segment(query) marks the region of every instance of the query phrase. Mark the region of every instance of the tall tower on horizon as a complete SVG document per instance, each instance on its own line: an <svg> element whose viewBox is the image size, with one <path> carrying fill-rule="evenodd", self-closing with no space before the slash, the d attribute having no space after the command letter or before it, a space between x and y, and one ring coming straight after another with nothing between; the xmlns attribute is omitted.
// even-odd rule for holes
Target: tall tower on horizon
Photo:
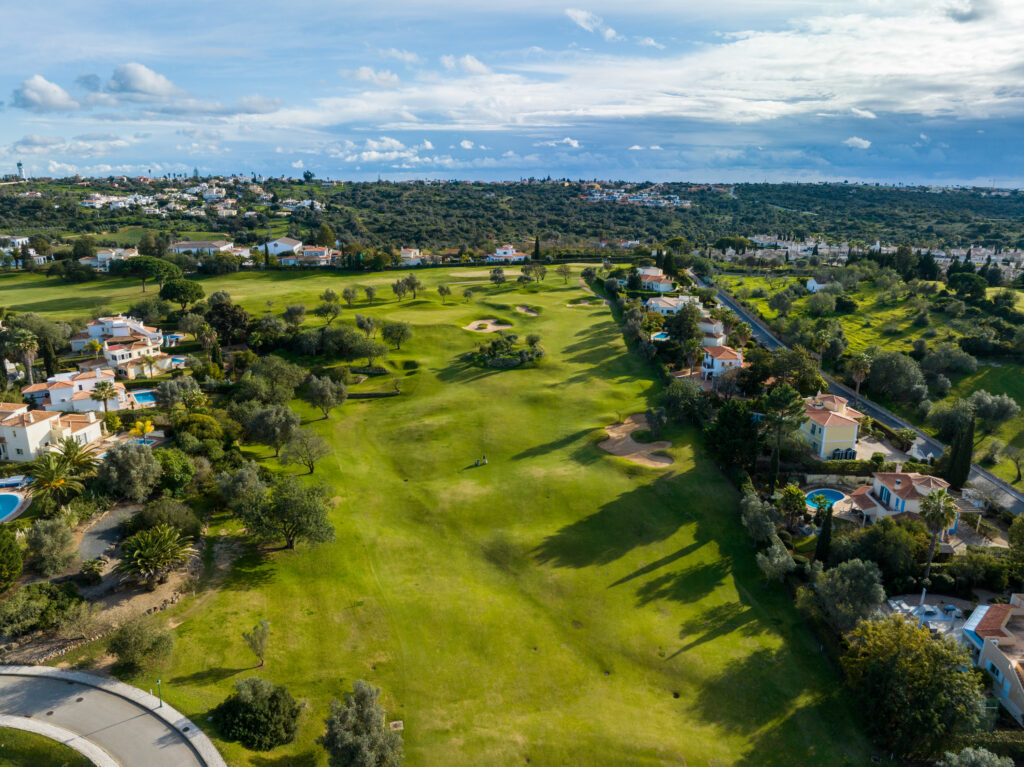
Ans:
<svg viewBox="0 0 1024 767"><path fill-rule="evenodd" d="M21 180L27 180L26 174L23 165L23 163L19 161L17 164L18 175Z"/></svg>

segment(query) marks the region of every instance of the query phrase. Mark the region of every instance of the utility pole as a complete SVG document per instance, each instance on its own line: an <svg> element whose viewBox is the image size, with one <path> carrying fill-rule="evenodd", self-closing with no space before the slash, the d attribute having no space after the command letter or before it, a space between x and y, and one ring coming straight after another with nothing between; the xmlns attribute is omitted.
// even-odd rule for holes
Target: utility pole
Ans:
<svg viewBox="0 0 1024 767"><path fill-rule="evenodd" d="M158 691L158 695L159 703L158 708L162 708L162 698L161 679L157 679Z"/></svg>

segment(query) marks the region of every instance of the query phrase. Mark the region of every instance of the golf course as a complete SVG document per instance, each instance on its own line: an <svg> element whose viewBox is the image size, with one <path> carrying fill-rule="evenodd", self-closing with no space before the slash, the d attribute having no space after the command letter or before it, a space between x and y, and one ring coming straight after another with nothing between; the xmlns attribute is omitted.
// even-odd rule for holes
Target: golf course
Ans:
<svg viewBox="0 0 1024 767"><path fill-rule="evenodd" d="M671 463L649 468L603 451L607 427L655 405L662 386L649 365L627 350L614 317L603 301L569 305L587 295L576 264L567 282L550 268L544 282L516 285L518 269L505 267L509 282L495 286L483 267L418 270L423 289L398 301L389 286L404 273L250 272L198 279L207 295L224 289L253 316L303 301L312 310L324 288L359 287L358 299L335 322L353 323L356 313L411 323L412 337L381 361L390 374L351 386L351 392L400 390L399 396L349 400L325 418L302 399L289 404L334 450L307 479L328 486L336 541L289 551L254 547L227 512L212 508L202 575L192 592L160 616L176 633L170 664L126 680L148 690L161 678L163 697L207 730L231 765L257 767L326 765L326 754L316 744L330 703L362 678L381 688L389 721L402 721L407 765L444 767L516 765L865 765L870 752L846 692L780 585L766 583L754 561L754 547L739 521L736 491L704 451L699 432L674 425L663 432ZM219 739L206 714L229 694L235 681L255 674L285 686L305 707L296 741L263 755ZM112 277L75 285L36 275L1 275L0 306L57 320L85 317L95 310L123 311L144 296L138 279ZM537 333L546 355L535 364L509 369L485 367L463 357L493 336L473 329L483 320L498 320L521 338ZM241 635L263 618L272 626L266 664L258 669ZM247 455L283 474L305 471L276 463L270 447L245 445ZM96 642L62 660L89 668L104 652ZM332 359L291 358L303 365L333 365ZM370 284L378 290L372 305L361 290ZM444 302L435 287L442 282L452 289ZM324 324L310 313L307 329Z"/></svg>

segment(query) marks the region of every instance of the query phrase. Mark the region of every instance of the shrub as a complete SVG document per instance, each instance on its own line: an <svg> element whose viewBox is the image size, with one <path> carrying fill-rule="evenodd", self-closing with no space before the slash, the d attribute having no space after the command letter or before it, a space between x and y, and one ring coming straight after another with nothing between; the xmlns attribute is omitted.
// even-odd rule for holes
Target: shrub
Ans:
<svg viewBox="0 0 1024 767"><path fill-rule="evenodd" d="M0 525L0 591L6 591L19 577L23 568L23 559L21 551L13 532L8 525Z"/></svg>
<svg viewBox="0 0 1024 767"><path fill-rule="evenodd" d="M247 748L259 751L266 751L294 740L297 729L300 707L284 686L275 686L269 681L257 678L246 678L235 683L236 691L213 710L213 718L226 739L238 741Z"/></svg>
<svg viewBox="0 0 1024 767"><path fill-rule="evenodd" d="M90 559L83 562L79 571L80 575L87 585L95 585L101 582L104 565L103 561L99 559Z"/></svg>
<svg viewBox="0 0 1024 767"><path fill-rule="evenodd" d="M35 631L55 628L63 616L73 605L81 600L73 584L67 583L59 585L48 583L35 583L24 587L6 600L0 603L0 635L15 637Z"/></svg>
<svg viewBox="0 0 1024 767"><path fill-rule="evenodd" d="M173 648L173 639L171 633L161 629L150 619L144 616L137 616L124 623L111 637L108 644L108 650L128 670L137 671L156 664L168 658Z"/></svg>
<svg viewBox="0 0 1024 767"><path fill-rule="evenodd" d="M185 504L178 500L167 498L161 498L150 503L142 510L125 521L123 529L125 535L130 536L143 530L147 530L161 524L165 524L175 529L184 537L197 541L201 533L201 523L193 511Z"/></svg>
<svg viewBox="0 0 1024 767"><path fill-rule="evenodd" d="M75 555L71 548L73 540L71 532L66 523L60 519L38 519L26 535L27 544L32 556L33 567L44 577L53 577L62 571L71 563Z"/></svg>

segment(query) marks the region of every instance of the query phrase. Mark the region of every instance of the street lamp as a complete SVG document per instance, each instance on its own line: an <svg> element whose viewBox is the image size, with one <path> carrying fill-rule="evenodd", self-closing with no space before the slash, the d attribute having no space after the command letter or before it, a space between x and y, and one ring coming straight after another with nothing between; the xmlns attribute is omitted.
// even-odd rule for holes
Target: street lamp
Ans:
<svg viewBox="0 0 1024 767"><path fill-rule="evenodd" d="M161 683L161 679L157 680L158 689L158 693L159 703L158 708L162 707L162 696Z"/></svg>

